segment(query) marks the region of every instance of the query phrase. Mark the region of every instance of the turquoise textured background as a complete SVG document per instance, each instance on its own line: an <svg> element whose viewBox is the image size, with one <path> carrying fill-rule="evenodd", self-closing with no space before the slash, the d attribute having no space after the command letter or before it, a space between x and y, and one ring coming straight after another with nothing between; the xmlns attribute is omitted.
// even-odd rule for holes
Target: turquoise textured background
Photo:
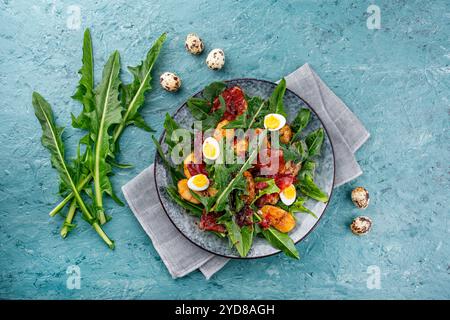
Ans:
<svg viewBox="0 0 450 320"><path fill-rule="evenodd" d="M282 298L291 299L450 298L450 191L449 173L450 1L255 1L79 1L49 1L1 0L0 5L0 138L2 149L0 157L0 298L114 298ZM81 107L70 98L77 83L80 64L82 35L85 27L92 27L97 76L109 53L116 48L121 52L123 66L137 64L158 34L168 31L168 39L155 70L155 78L164 71L174 71L183 79L183 89L174 95L163 91L155 79L143 113L147 121L161 133L163 113L174 111L188 96L213 80L248 77L276 80L307 62L359 117L371 133L371 139L356 153L365 175L337 189L324 218L314 232L298 246L302 259L296 262L280 255L258 260L233 261L207 282L198 271L177 281L171 278L149 240L128 207L121 208L108 201L109 212L114 218L105 228L118 245L116 251L110 251L80 218L78 228L64 241L58 236L62 217L48 218L48 211L58 202L56 174L50 166L48 154L40 145L41 130L31 108L31 94L34 89L44 95L56 110L58 123L68 127L64 135L71 147L81 134L70 128L69 110L77 114ZM135 164L132 170L118 170L112 180L117 190L152 162L154 151L149 134L130 127L122 137L120 161ZM372 195L371 206L363 213L373 218L374 228L368 236L359 238L351 234L347 225L360 213L350 202L349 193L357 184L367 187ZM197 58L186 53L183 47L185 35L196 31L204 39L207 49L224 48L227 66L219 72L208 70L204 64L205 54ZM369 30L366 26L367 8L372 3L381 8L381 30ZM68 290L66 268L77 264L81 271L81 290ZM381 273L381 287L375 290L367 287L371 266L377 266ZM72 20L74 8L80 7L81 23L78 30ZM131 79L124 67L123 80Z"/></svg>

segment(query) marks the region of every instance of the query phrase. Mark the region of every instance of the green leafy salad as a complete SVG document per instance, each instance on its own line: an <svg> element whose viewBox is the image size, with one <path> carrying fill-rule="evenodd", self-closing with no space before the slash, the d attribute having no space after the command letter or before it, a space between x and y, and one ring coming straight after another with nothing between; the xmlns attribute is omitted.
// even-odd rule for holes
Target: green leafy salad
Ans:
<svg viewBox="0 0 450 320"><path fill-rule="evenodd" d="M187 102L187 106L195 121L192 128L183 128L167 113L164 125L165 131L164 142L168 148L165 153L157 140L153 137L158 153L171 176L172 184L168 186L166 191L174 202L199 219L198 227L202 230L213 233L220 237L227 238L241 257L247 256L256 236L263 237L274 247L282 251L290 257L298 259L299 255L289 234L296 226L296 213L306 213L316 217L314 213L304 205L308 198L323 202L328 202L328 196L314 182L316 159L320 154L324 138L324 132L322 128L303 134L311 118L310 109L301 108L292 122L287 123L283 100L286 89L286 83L284 78L276 87L267 101L258 96L248 97L239 86L228 87L224 82L214 82L204 89L201 97L190 98Z"/></svg>

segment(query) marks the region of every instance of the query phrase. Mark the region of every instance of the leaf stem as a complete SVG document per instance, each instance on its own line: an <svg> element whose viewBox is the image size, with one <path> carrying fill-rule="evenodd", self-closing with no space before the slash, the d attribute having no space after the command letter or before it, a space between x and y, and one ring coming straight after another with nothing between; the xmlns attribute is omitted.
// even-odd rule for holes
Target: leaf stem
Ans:
<svg viewBox="0 0 450 320"><path fill-rule="evenodd" d="M76 213L76 202L77 201L73 200L70 205L68 213L64 222L64 224L60 232L60 234L62 238L66 238L67 235L69 231L69 227L68 225L72 224L73 219Z"/></svg>
<svg viewBox="0 0 450 320"><path fill-rule="evenodd" d="M115 128L113 135L113 143L116 143L118 140L125 126L125 123L129 120L126 118L127 116L126 114L125 117L121 123Z"/></svg>
<svg viewBox="0 0 450 320"><path fill-rule="evenodd" d="M110 249L114 249L115 247L114 241L111 240L106 234L101 227L97 222L94 222L92 225L94 229L100 236L105 242L109 247Z"/></svg>
<svg viewBox="0 0 450 320"><path fill-rule="evenodd" d="M33 105L35 109L35 113L42 127L43 135L47 139L42 139L44 147L45 147L50 151L52 164L55 167L60 171L60 175L65 176L68 184L72 190L76 201L80 209L88 222L93 225L97 232L108 245L111 249L111 244L112 242L98 225L98 223L94 218L87 208L80 194L79 193L67 167L64 156L64 150L60 134L54 122L51 107L45 99L34 91L33 96ZM114 246L112 243L112 249Z"/></svg>
<svg viewBox="0 0 450 320"><path fill-rule="evenodd" d="M257 117L261 111L265 103L263 101L260 106L250 122L248 128L251 128L252 126L255 122Z"/></svg>
<svg viewBox="0 0 450 320"><path fill-rule="evenodd" d="M59 211L63 209L68 202L73 199L74 195L72 191L71 193L64 198L49 214L51 217L55 216ZM86 184L91 181L92 177L91 174L88 174L77 186L77 190L80 191L81 191Z"/></svg>

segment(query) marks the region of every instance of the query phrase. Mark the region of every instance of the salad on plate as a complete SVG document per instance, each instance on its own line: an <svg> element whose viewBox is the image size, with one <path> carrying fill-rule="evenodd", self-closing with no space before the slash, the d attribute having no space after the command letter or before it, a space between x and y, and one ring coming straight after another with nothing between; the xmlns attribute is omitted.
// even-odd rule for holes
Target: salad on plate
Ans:
<svg viewBox="0 0 450 320"><path fill-rule="evenodd" d="M213 233L219 237L227 239L241 257L247 257L255 237L263 237L273 246L294 259L300 257L289 234L297 225L296 214L307 214L318 217L304 205L309 198L326 203L330 197L314 183L314 175L324 138L324 129L320 128L305 134L304 130L310 121L311 111L306 108L299 109L294 119L288 122L282 101L286 90L286 81L282 79L267 100L257 96L249 96L238 86L229 87L223 82L214 82L204 89L201 97L192 97L187 102L187 107L195 120L191 128L183 128L167 113L164 124L165 132L164 143L168 146L165 153L157 140L153 138L159 155L170 174L172 183L166 189L167 193L174 202L198 218L198 229Z"/></svg>

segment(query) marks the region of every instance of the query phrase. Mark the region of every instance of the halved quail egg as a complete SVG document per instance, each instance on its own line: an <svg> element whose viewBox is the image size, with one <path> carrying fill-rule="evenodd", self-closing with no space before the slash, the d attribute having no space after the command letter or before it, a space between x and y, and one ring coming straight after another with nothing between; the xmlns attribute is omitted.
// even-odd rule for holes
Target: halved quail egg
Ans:
<svg viewBox="0 0 450 320"><path fill-rule="evenodd" d="M282 191L280 193L280 198L283 203L288 206L292 205L295 202L296 198L296 191L295 186L291 184L291 185L286 188Z"/></svg>
<svg viewBox="0 0 450 320"><path fill-rule="evenodd" d="M194 191L202 191L206 190L209 186L210 183L208 178L206 175L202 174L197 174L188 179L188 184L187 182L189 189L190 189Z"/></svg>
<svg viewBox="0 0 450 320"><path fill-rule="evenodd" d="M273 113L266 115L264 118L264 126L267 130L272 131L277 131L281 129L286 123L286 119L283 115L274 113Z"/></svg>
<svg viewBox="0 0 450 320"><path fill-rule="evenodd" d="M207 159L211 160L215 160L219 157L220 153L220 148L219 143L216 139L212 137L209 137L204 140L202 147L203 156Z"/></svg>

